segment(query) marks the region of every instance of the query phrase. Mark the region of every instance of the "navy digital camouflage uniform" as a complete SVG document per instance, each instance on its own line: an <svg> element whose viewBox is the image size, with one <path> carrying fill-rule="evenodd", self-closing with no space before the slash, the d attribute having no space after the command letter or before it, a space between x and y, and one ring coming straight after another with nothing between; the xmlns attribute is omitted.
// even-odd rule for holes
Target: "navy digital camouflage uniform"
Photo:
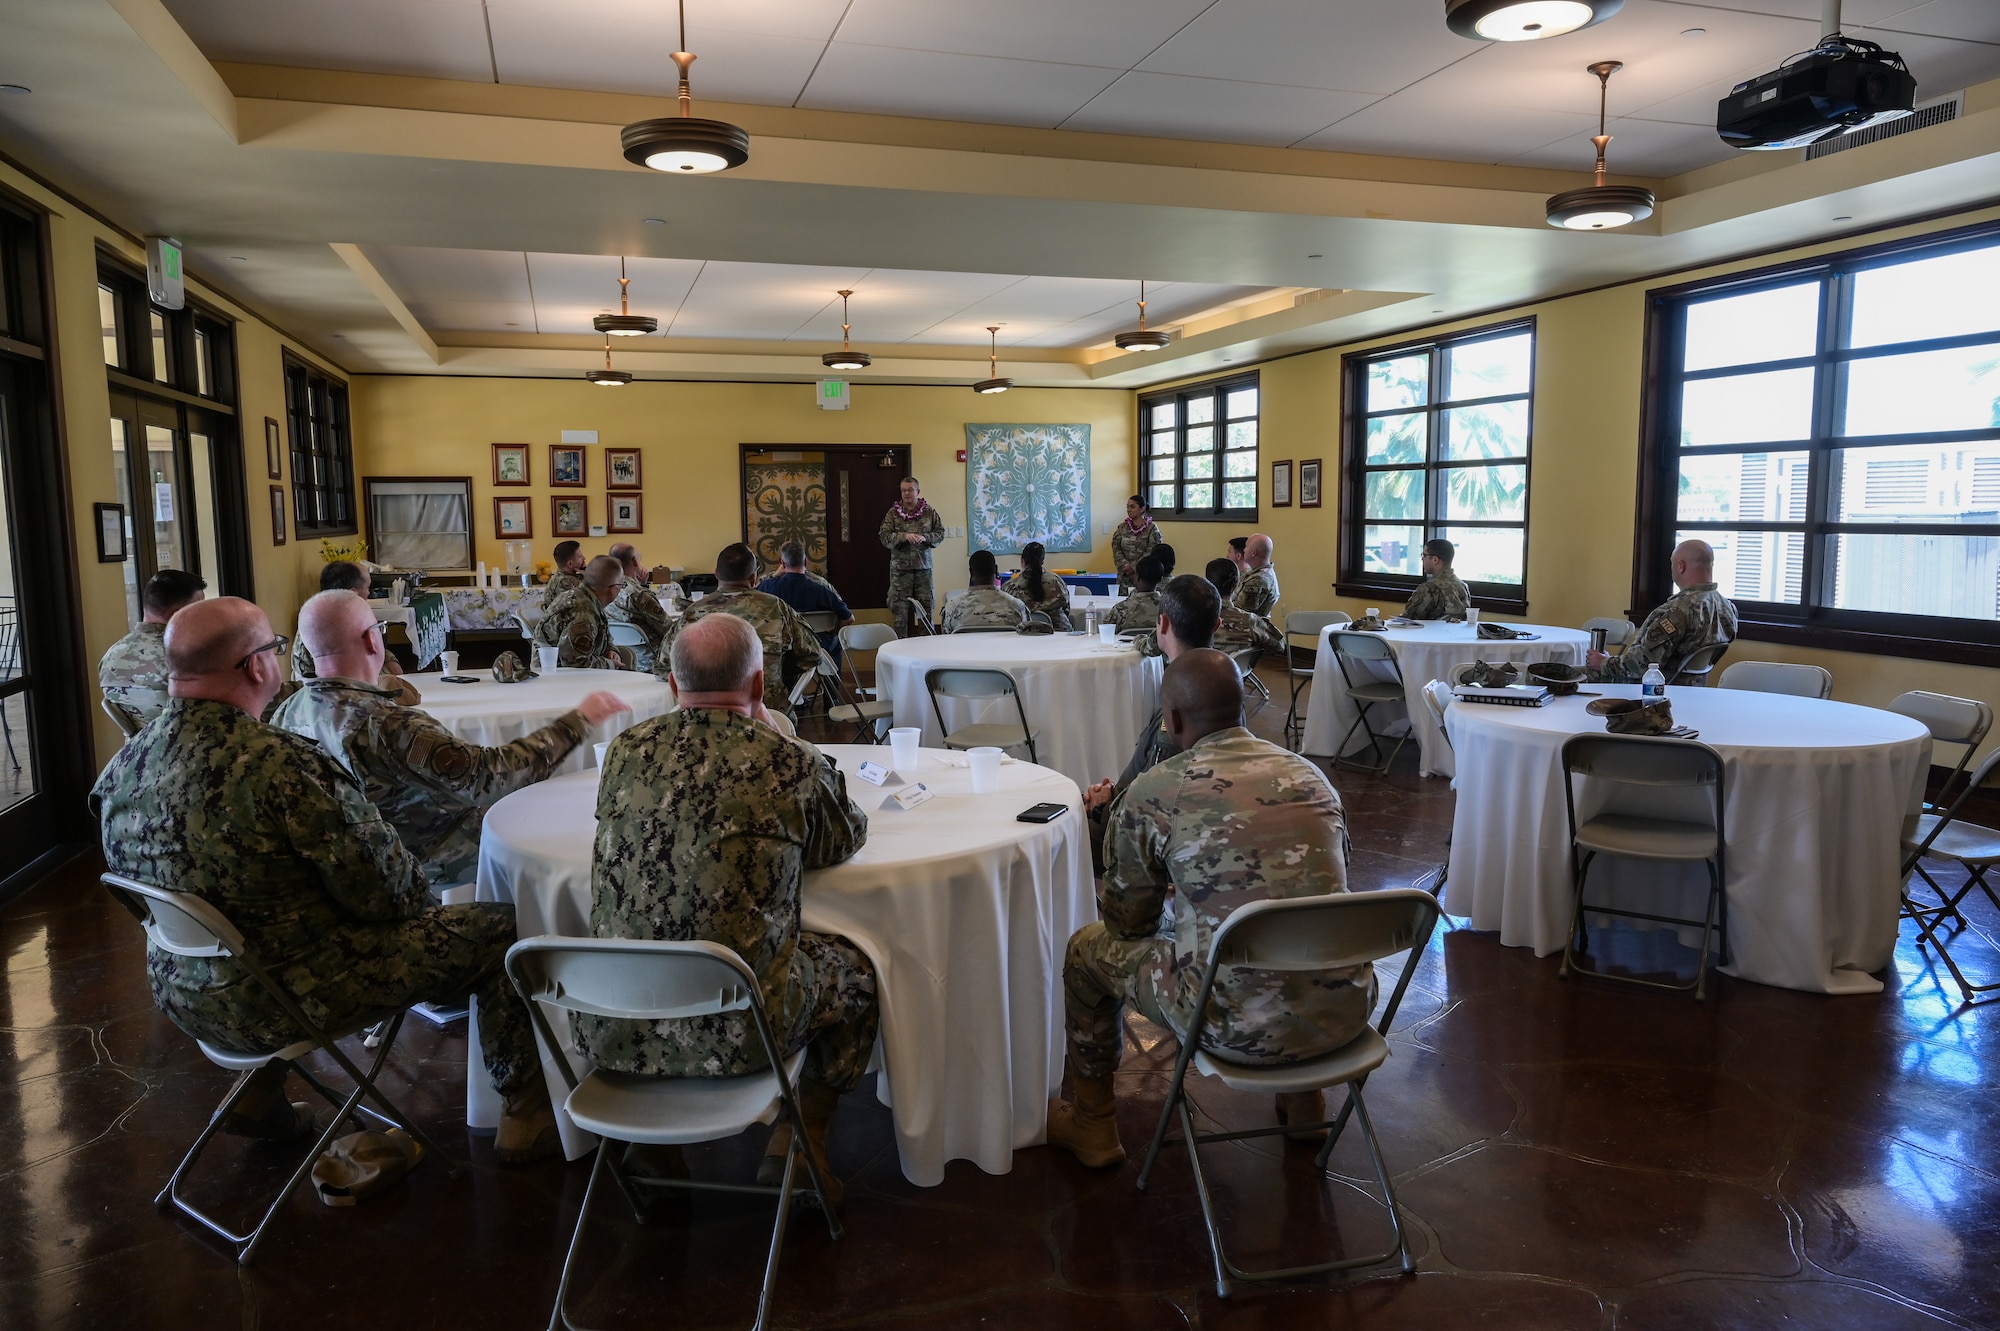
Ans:
<svg viewBox="0 0 2000 1331"><path fill-rule="evenodd" d="M1710 644L1733 641L1738 631L1738 613L1732 602L1712 582L1688 586L1650 613L1622 654L1607 659L1603 666L1589 673L1594 680L1631 682L1641 680L1650 664L1657 663L1669 670L1693 650Z"/></svg>
<svg viewBox="0 0 2000 1331"><path fill-rule="evenodd" d="M504 954L516 937L513 907L498 902L433 907L422 868L344 768L312 741L265 724L226 702L176 699L157 722L125 745L102 772L90 796L108 869L164 889L191 894L218 908L244 936L251 951L323 1029L349 1029L358 1021L422 1001L454 1002L470 994L479 1000L483 1060L498 1090L511 1095L539 1076L539 1062L526 1010L503 973ZM239 962L230 958L188 957L149 948L148 968L154 1002L188 1035L236 1050L275 1050L304 1036Z"/></svg>
<svg viewBox="0 0 2000 1331"><path fill-rule="evenodd" d="M1162 541L1161 532L1149 516L1135 533L1128 522L1122 520L1111 536L1111 553L1118 576L1118 587L1121 594L1129 593L1133 587L1136 564Z"/></svg>
<svg viewBox="0 0 2000 1331"><path fill-rule="evenodd" d="M618 664L604 611L588 588L580 587L563 595L551 604L535 628L534 639L539 646L559 648L558 664L566 668L615 669Z"/></svg>
<svg viewBox="0 0 2000 1331"><path fill-rule="evenodd" d="M584 584L581 574L558 570L552 574L549 581L545 585L541 604L545 613L561 598L572 592L583 590Z"/></svg>
<svg viewBox="0 0 2000 1331"><path fill-rule="evenodd" d="M1121 1054L1120 1006L1130 1004L1153 1021L1180 1032L1188 1029L1214 933L1233 910L1251 902L1346 891L1344 818L1339 797L1320 770L1307 760L1236 727L1215 732L1142 774L1112 805L1106 871L1099 898L1100 919L1071 936L1063 966L1070 1063L1079 1078L1103 1077L1115 1071ZM1217 976L1202 1037L1206 1046L1237 1062L1267 1066L1315 1057L1346 1044L1364 1028L1377 993L1371 964L1334 971L1276 972L1229 966ZM1171 929L1161 928L1171 889Z"/></svg>
<svg viewBox="0 0 2000 1331"><path fill-rule="evenodd" d="M1119 633L1143 632L1157 629L1159 619L1163 611L1157 590L1134 592L1113 608L1102 622L1111 623Z"/></svg>
<svg viewBox="0 0 2000 1331"><path fill-rule="evenodd" d="M168 668L164 643L165 624L143 621L107 650L100 662L99 681L102 696L133 714L141 725L149 722L163 710L168 700Z"/></svg>
<svg viewBox="0 0 2000 1331"><path fill-rule="evenodd" d="M277 708L272 724L317 742L360 782L366 796L422 863L432 886L441 889L474 880L484 811L499 798L548 777L590 733L582 714L573 710L519 740L493 747L464 744L426 713L399 705L385 690L343 678L315 678Z"/></svg>
<svg viewBox="0 0 2000 1331"><path fill-rule="evenodd" d="M1231 602L1236 608L1270 619L1280 598L1279 584L1274 565L1267 565L1262 568L1244 572Z"/></svg>
<svg viewBox="0 0 2000 1331"><path fill-rule="evenodd" d="M654 589L642 581L628 579L624 588L604 611L607 621L627 623L638 628L645 637L643 645L634 651L639 669L653 670L670 627L673 618L667 613Z"/></svg>
<svg viewBox="0 0 2000 1331"><path fill-rule="evenodd" d="M962 595L948 600L940 627L948 634L966 628L1017 628L1026 621L1027 609L1020 600L994 586L971 587Z"/></svg>
<svg viewBox="0 0 2000 1331"><path fill-rule="evenodd" d="M923 606L927 619L933 614L935 604L931 551L944 540L944 526L938 512L926 502L923 511L916 518L904 518L893 504L882 520L878 535L881 542L890 552L891 577L888 590L889 606L898 637L908 637L911 631L907 600L914 599ZM904 539L908 534L920 534L926 539L921 543L911 543Z"/></svg>
<svg viewBox="0 0 2000 1331"><path fill-rule="evenodd" d="M1423 620L1462 619L1470 607L1470 589L1448 566L1418 586L1407 601L1402 613L1409 618Z"/></svg>
<svg viewBox="0 0 2000 1331"><path fill-rule="evenodd" d="M1020 601L1029 612L1039 612L1048 616L1053 627L1060 631L1068 631L1072 626L1069 613L1067 586L1060 577L1045 572L1043 576L1043 596L1038 600L1031 595L1027 573L1017 574L1007 582L1002 590Z"/></svg>
<svg viewBox="0 0 2000 1331"><path fill-rule="evenodd" d="M750 589L716 591L685 607L681 618L670 626L656 662L655 673L665 679L669 673L668 653L675 636L686 627L713 613L727 613L750 622L763 645L765 678L764 704L772 713L790 713L789 685L818 665L819 640L790 606L774 595Z"/></svg>
<svg viewBox="0 0 2000 1331"><path fill-rule="evenodd" d="M686 709L635 725L610 744L601 777L593 858L591 928L596 937L710 941L732 948L758 978L772 1032L788 1054L808 1046L803 1077L845 1092L861 1081L873 1050L879 1020L874 967L847 939L800 930L802 874L847 860L866 842L867 817L848 797L840 770L812 745L721 709ZM745 1013L644 1021L573 1015L577 1043L600 1068L657 1076L731 1077L767 1066L753 1021Z"/></svg>

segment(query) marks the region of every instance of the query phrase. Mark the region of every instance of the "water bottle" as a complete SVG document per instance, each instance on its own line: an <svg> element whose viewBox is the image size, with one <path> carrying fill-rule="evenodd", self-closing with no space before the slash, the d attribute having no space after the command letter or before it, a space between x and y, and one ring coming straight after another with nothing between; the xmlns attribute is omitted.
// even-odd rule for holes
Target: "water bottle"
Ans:
<svg viewBox="0 0 2000 1331"><path fill-rule="evenodd" d="M1649 665L1642 681L1642 697L1647 700L1664 699L1666 683L1665 677L1658 664L1654 663Z"/></svg>

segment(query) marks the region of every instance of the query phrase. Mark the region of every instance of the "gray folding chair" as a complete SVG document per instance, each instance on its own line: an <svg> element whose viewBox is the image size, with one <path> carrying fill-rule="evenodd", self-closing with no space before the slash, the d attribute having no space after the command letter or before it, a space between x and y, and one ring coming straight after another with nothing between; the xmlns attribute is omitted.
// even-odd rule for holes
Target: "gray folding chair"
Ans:
<svg viewBox="0 0 2000 1331"><path fill-rule="evenodd" d="M871 700L880 698L880 688L865 688L860 684L858 672L854 659L857 652L876 652L882 647L897 640L892 625L876 623L856 624L843 627L837 633L843 648L843 663L846 670L850 692L854 700Z"/></svg>
<svg viewBox="0 0 2000 1331"><path fill-rule="evenodd" d="M1410 737L1409 730L1397 738L1375 730L1368 715L1378 705L1406 703L1405 684L1395 654L1386 641L1373 634L1357 631L1337 631L1328 636L1336 661L1358 715L1338 746L1334 766L1344 764L1385 774ZM1366 730L1370 750L1383 759L1377 766L1348 761L1344 754L1356 729ZM1374 672L1377 666L1385 666L1392 678L1384 680ZM1395 746L1385 752L1384 743L1393 737Z"/></svg>
<svg viewBox="0 0 2000 1331"><path fill-rule="evenodd" d="M926 674L925 683L945 747L953 749L1027 746L1031 762L1038 761L1035 742L1037 732L1029 725L1015 680L1002 669L931 668ZM1019 725L1003 723L974 723L954 731L949 729L942 713L940 696L984 703L1003 697L1013 700Z"/></svg>
<svg viewBox="0 0 2000 1331"><path fill-rule="evenodd" d="M685 1145L731 1138L784 1112L792 1124L802 1122L794 1087L805 1051L786 1055L772 1033L757 977L733 950L711 942L539 936L518 941L507 953L506 972L531 1012L538 1037L568 1086L564 1108L578 1127L602 1137L560 1276L549 1328L575 1328L566 1309L567 1293L602 1175L609 1173L643 1224L649 1216L648 1189L754 1193L779 1199L754 1327L765 1328L798 1169L803 1161L813 1195L824 1197L824 1184L802 1132L793 1132L780 1183L776 1187L630 1175L611 1144ZM768 1065L760 1071L729 1078L659 1077L592 1069L579 1081L541 1006L641 1022L747 1012ZM844 1231L833 1209L821 1204L834 1240Z"/></svg>
<svg viewBox="0 0 2000 1331"><path fill-rule="evenodd" d="M1423 700L1448 747L1453 747L1447 724L1447 713L1455 698L1452 684L1444 680L1431 680L1424 686ZM1448 827L1445 840L1446 856L1430 892L1440 900L1447 880L1452 833Z"/></svg>
<svg viewBox="0 0 2000 1331"><path fill-rule="evenodd" d="M1960 817L1972 795L1999 783L1994 773L2000 769L2000 748L1984 760L1943 811L1919 815L1914 835L1905 839L1902 872L1906 884L1902 911L1918 926L1920 947L1927 943L1945 961L1965 999L2000 988L2000 979L1982 985L1971 982L1953 957L1945 940L1938 931L1946 919L1957 919L1960 931L1968 925L1960 905L1975 886L2000 910L2000 899L1986 873L2000 862L2000 832ZM1954 893L1939 883L1923 865L1926 856L1955 863L1966 872L1965 880ZM1923 879L1938 896L1938 906L1920 904L1910 894L1906 882L1912 873Z"/></svg>
<svg viewBox="0 0 2000 1331"><path fill-rule="evenodd" d="M1031 610L1028 614L1026 623L1052 629L1054 626L1053 621L1048 613L1038 610Z"/></svg>
<svg viewBox="0 0 2000 1331"><path fill-rule="evenodd" d="M233 959L301 1032L303 1038L274 1050L233 1050L197 1039L199 1050L214 1064L239 1075L236 1082L155 1199L156 1206L171 1206L234 1246L239 1264L247 1267L277 1211L353 1115L365 1115L385 1127L401 1127L456 1178L460 1168L435 1141L398 1109L376 1085L404 1016L403 1011L377 1012L333 1030L322 1029L304 1013L296 997L261 964L232 924L213 905L193 895L169 891L118 874L105 873L101 880L114 897L139 919L152 947L180 956ZM240 1234L187 1201L179 1186L250 1085L254 1073L273 1063L285 1064L338 1110L250 1231ZM345 1098L320 1082L303 1060L315 1051L325 1051L354 1083ZM378 1050L365 1075L342 1051L337 1040L381 1026ZM376 1101L381 1113L362 1104L364 1096Z"/></svg>
<svg viewBox="0 0 2000 1331"><path fill-rule="evenodd" d="M1964 774L1975 752L1991 729L1994 721L1994 709L1986 702L1923 691L1908 691L1887 703L1887 709L1920 722L1930 731L1934 742L1958 746L1960 751L1957 761L1939 790L1937 800L1924 802L1923 812L1940 813L1954 798L1952 787Z"/></svg>
<svg viewBox="0 0 2000 1331"><path fill-rule="evenodd" d="M637 651L645 648L646 642L645 634L637 625L623 621L612 620L608 622L610 638L613 644Z"/></svg>
<svg viewBox="0 0 2000 1331"><path fill-rule="evenodd" d="M1636 635L1637 627L1629 620L1622 617L1597 616L1587 619L1580 628L1587 632L1598 629L1605 629L1607 654L1616 654Z"/></svg>
<svg viewBox="0 0 2000 1331"><path fill-rule="evenodd" d="M933 635L937 633L926 608L914 597L906 599L909 626L912 634L920 629L925 635Z"/></svg>
<svg viewBox="0 0 2000 1331"><path fill-rule="evenodd" d="M529 641L531 647L535 641L535 628L540 616L536 615L532 621L524 612L516 611L509 616L521 636Z"/></svg>
<svg viewBox="0 0 2000 1331"><path fill-rule="evenodd" d="M1581 733L1568 739L1561 750L1574 886L1573 914L1558 977L1565 978L1572 972L1655 988L1692 991L1697 1001L1704 1000L1713 937L1719 932L1721 955L1728 959L1727 904L1725 890L1725 784L1723 760L1715 750L1699 742L1655 737ZM1612 973L1580 965L1576 955L1588 952L1586 913L1703 929L1696 979L1685 986ZM1585 892L1590 865L1599 854L1657 862L1704 862L1710 882L1704 919L1696 920L1587 904ZM1676 789L1707 792L1703 821L1656 815L1663 793ZM1603 807L1580 825L1577 812L1576 779L1580 776L1612 789ZM1632 807L1648 809L1646 813L1627 812Z"/></svg>
<svg viewBox="0 0 2000 1331"><path fill-rule="evenodd" d="M1763 661L1744 661L1733 664L1723 671L1718 681L1718 688L1763 692L1829 700L1832 696L1833 680L1830 672L1819 666Z"/></svg>
<svg viewBox="0 0 2000 1331"><path fill-rule="evenodd" d="M101 698L101 706L106 715L116 724L126 738L134 737L142 728L144 724L132 710L108 698Z"/></svg>
<svg viewBox="0 0 2000 1331"><path fill-rule="evenodd" d="M880 722L893 720L893 704L880 700L862 699L848 693L844 686L840 667L825 650L820 649L817 671L822 691L829 701L827 717L836 724L850 724L856 727L853 742L880 743Z"/></svg>
<svg viewBox="0 0 2000 1331"><path fill-rule="evenodd" d="M1288 1281L1316 1274L1375 1266L1396 1257L1407 1275L1413 1268L1395 1195L1362 1094L1367 1076L1392 1053L1385 1039L1440 912L1432 895L1412 888L1255 901L1233 911L1216 931L1186 1034L1179 1031L1180 1049L1169 1091L1136 1185L1146 1190L1173 1117L1178 1113L1215 1266L1217 1296L1228 1298L1232 1281ZM1350 1113L1360 1122L1395 1238L1395 1246L1381 1253L1289 1268L1251 1271L1238 1268L1226 1255L1198 1146L1326 1127L1329 1131L1314 1164L1322 1177ZM1218 971L1225 966L1296 972L1327 971L1379 960L1407 953L1391 996L1378 1023L1335 1051L1287 1065L1245 1065L1205 1046L1201 1036ZM1189 1065L1237 1091L1276 1095L1347 1087L1346 1101L1337 1118L1317 1124L1289 1124L1229 1132L1197 1133L1184 1090Z"/></svg>
<svg viewBox="0 0 2000 1331"><path fill-rule="evenodd" d="M1679 686L1706 686L1709 676L1731 645L1728 641L1699 647L1684 655L1678 663L1663 669L1668 683Z"/></svg>
<svg viewBox="0 0 2000 1331"><path fill-rule="evenodd" d="M1286 616L1283 627L1286 645L1290 698L1284 733L1287 745L1296 750L1302 743L1306 715L1299 707L1301 695L1314 678L1320 637L1325 628L1351 622L1351 617L1343 611L1325 612L1292 612ZM1298 644L1295 639L1306 639L1307 665L1300 668L1292 658Z"/></svg>
<svg viewBox="0 0 2000 1331"><path fill-rule="evenodd" d="M808 629L817 635L835 633L840 626L838 617L833 611L800 611L799 616Z"/></svg>

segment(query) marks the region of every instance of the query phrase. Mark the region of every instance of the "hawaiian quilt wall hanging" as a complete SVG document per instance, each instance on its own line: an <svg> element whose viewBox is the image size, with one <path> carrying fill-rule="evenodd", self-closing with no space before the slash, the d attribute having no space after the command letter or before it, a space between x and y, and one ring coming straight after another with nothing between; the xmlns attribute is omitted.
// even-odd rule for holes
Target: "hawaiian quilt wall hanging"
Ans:
<svg viewBox="0 0 2000 1331"><path fill-rule="evenodd" d="M789 541L797 541L805 547L810 567L824 570L827 558L827 496L824 464L817 462L787 462L772 464L755 463L744 466L744 493L748 542L769 574L778 571L780 546Z"/></svg>
<svg viewBox="0 0 2000 1331"><path fill-rule="evenodd" d="M1090 426L1086 424L966 424L968 549L987 549L998 554L1017 554L1028 542L1041 541L1050 553L1091 551L1090 513Z"/></svg>

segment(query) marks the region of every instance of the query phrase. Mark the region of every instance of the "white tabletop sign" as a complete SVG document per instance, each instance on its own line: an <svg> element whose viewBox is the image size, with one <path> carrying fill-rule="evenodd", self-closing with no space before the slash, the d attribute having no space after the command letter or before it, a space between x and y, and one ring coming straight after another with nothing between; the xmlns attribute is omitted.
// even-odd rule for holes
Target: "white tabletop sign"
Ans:
<svg viewBox="0 0 2000 1331"><path fill-rule="evenodd" d="M907 811L915 808L933 798L934 792L926 784L919 782L905 790L888 796L880 807L885 810L895 806Z"/></svg>

